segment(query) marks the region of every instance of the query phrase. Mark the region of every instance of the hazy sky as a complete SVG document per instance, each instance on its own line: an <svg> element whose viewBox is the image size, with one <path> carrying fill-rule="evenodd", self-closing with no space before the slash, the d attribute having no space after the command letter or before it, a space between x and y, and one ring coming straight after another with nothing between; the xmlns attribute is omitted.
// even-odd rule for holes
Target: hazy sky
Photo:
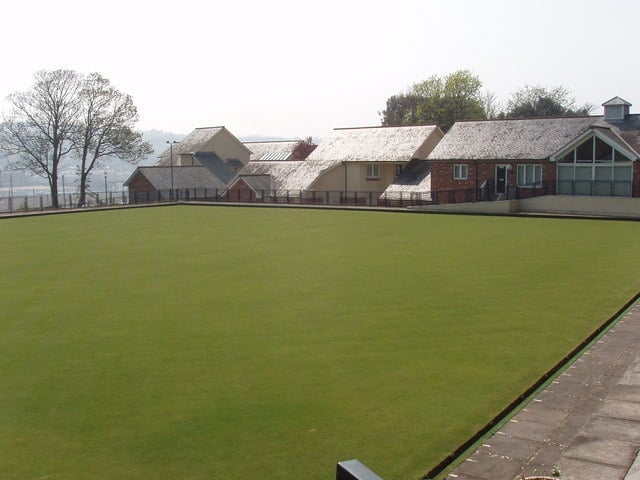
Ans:
<svg viewBox="0 0 640 480"><path fill-rule="evenodd" d="M387 98L432 75L445 75L458 69L468 69L480 77L485 87L503 101L525 84L553 87L563 84L573 92L579 105L587 102L599 105L617 94L635 105L631 111L640 112L640 65L637 58L640 4L638 0L437 1L399 0L328 0L307 2L284 0L208 0L157 1L20 0L5 2L1 9L0 41L3 67L0 77L0 110L6 110L5 98L9 93L30 89L35 70L72 69L81 73L100 72L122 91L131 95L140 113L139 129L157 129L186 134L196 127L224 125L239 137L254 134L288 137L323 137L334 127L378 125Z"/></svg>

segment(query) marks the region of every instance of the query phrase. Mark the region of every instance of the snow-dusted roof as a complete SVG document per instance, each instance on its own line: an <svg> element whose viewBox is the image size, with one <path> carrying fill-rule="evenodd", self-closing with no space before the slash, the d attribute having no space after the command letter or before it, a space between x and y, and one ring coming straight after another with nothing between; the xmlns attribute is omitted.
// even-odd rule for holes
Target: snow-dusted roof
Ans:
<svg viewBox="0 0 640 480"><path fill-rule="evenodd" d="M427 160L500 160L504 159L523 160L547 159L588 131L595 128L608 129L625 142L637 152L640 151L640 115L628 115L622 123L611 124L604 121L602 116L565 117L553 117L521 119L473 121L456 122L429 155Z"/></svg>
<svg viewBox="0 0 640 480"><path fill-rule="evenodd" d="M223 125L216 127L212 127L196 128L179 143L174 146L174 152L177 149L179 153L190 153L197 152L209 141L216 135L224 129Z"/></svg>
<svg viewBox="0 0 640 480"><path fill-rule="evenodd" d="M234 184L237 182L242 181L260 197L262 197L263 193L266 192L268 196L272 190L271 176L266 174L246 174L238 177Z"/></svg>
<svg viewBox="0 0 640 480"><path fill-rule="evenodd" d="M390 127L340 128L333 130L285 182L285 188L291 190L307 189L325 172L344 162L373 162L377 163L388 162L408 162L417 156L419 150L431 134L438 130L436 125L424 126Z"/></svg>
<svg viewBox="0 0 640 480"><path fill-rule="evenodd" d="M207 143L215 136L223 131L227 132L230 136L237 140L238 144L241 145L249 151L249 149L241 142L227 129L223 126L215 127L200 127L195 129L181 141L174 144L168 148L160 155L160 159L156 165L159 166L171 166L171 150L173 153L173 166L177 165L177 156L181 154L188 154L201 151Z"/></svg>
<svg viewBox="0 0 640 480"><path fill-rule="evenodd" d="M146 167L138 167L125 183L125 187L137 174L143 174L156 190L170 190L172 185L176 189L197 188L218 189L222 189L226 188L226 184L204 167L200 166L169 167L159 166L148 166Z"/></svg>
<svg viewBox="0 0 640 480"><path fill-rule="evenodd" d="M301 165L305 163L304 161L251 161L241 170L239 177L243 179L248 176L268 175L270 178L270 188L274 190L283 190L287 189L287 180Z"/></svg>
<svg viewBox="0 0 640 480"><path fill-rule="evenodd" d="M504 120L469 121L456 122L429 155L428 160L464 160L501 159L542 159L547 158L575 139L597 122L601 121L602 117L566 117Z"/></svg>
<svg viewBox="0 0 640 480"><path fill-rule="evenodd" d="M404 198L408 198L412 195L421 194L420 198L423 200L430 200L431 184L431 177L429 163L425 160L416 159L411 161L386 189L381 196L381 198L397 199Z"/></svg>
<svg viewBox="0 0 640 480"><path fill-rule="evenodd" d="M617 96L603 103L602 106L615 106L619 105L630 106L633 105L630 103L618 96Z"/></svg>
<svg viewBox="0 0 640 480"><path fill-rule="evenodd" d="M254 142L244 142L244 144L251 152L250 161L256 161L260 160L264 161L269 160L289 160L292 154L294 148L299 141L297 140L289 140L285 141L276 141Z"/></svg>
<svg viewBox="0 0 640 480"><path fill-rule="evenodd" d="M426 140L429 135L435 131L438 127L434 125L428 126L388 127L345 128L334 129L328 137L324 139L310 155L307 160L341 162L345 161L354 162L407 162L416 156L417 151Z"/></svg>

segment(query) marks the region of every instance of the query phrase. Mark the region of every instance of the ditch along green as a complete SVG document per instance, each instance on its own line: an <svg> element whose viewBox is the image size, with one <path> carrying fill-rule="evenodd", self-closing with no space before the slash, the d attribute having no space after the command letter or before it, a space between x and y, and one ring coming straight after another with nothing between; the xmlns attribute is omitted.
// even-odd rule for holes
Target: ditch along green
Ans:
<svg viewBox="0 0 640 480"><path fill-rule="evenodd" d="M331 210L189 206L170 206L0 220L3 283L0 311L0 477L8 479L227 479L250 478L327 480L334 477L336 462L356 458L387 479L417 479L453 451L583 340L640 289L640 223L578 219L488 217Z"/></svg>

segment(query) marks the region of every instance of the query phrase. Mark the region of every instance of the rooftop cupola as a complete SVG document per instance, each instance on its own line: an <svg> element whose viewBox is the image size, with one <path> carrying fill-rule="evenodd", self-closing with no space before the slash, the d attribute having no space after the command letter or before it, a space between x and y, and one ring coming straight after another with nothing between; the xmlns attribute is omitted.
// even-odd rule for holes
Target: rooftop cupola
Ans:
<svg viewBox="0 0 640 480"><path fill-rule="evenodd" d="M604 120L608 122L622 122L629 113L630 108L631 104L620 97L616 96L602 104L604 108Z"/></svg>

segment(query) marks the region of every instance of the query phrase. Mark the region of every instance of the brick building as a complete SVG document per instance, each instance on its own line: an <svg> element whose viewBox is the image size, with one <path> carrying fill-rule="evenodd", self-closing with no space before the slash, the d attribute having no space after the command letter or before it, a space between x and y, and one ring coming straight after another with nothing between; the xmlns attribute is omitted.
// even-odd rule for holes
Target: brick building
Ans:
<svg viewBox="0 0 640 480"><path fill-rule="evenodd" d="M558 117L456 122L428 157L430 188L438 203L461 201L460 196L471 193L471 201L533 196L542 194L640 197L640 115L629 113L630 103L616 97L604 103L604 116Z"/></svg>

